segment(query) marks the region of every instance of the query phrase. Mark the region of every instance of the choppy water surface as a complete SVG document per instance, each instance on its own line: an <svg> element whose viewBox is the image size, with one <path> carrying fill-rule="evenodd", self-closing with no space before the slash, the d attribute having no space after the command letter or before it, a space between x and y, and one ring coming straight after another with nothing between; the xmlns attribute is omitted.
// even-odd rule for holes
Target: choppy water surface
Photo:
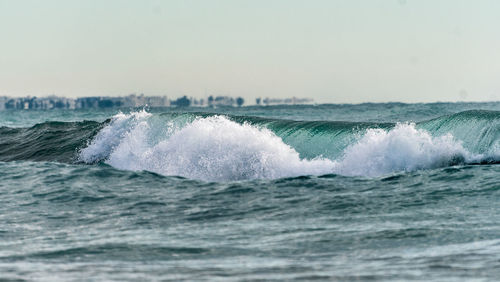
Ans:
<svg viewBox="0 0 500 282"><path fill-rule="evenodd" d="M168 109L109 111L34 111L0 112L0 182L0 273L2 278L16 280L206 280L300 279L305 280L441 280L468 279L495 280L500 274L500 215L497 203L500 196L500 103L441 103L437 104L383 104L292 106L176 110Z"/></svg>

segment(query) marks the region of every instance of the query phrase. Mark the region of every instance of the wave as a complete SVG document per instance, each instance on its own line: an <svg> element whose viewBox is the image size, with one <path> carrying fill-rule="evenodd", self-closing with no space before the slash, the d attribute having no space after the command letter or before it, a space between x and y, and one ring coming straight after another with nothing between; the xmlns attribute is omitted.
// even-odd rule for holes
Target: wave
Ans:
<svg viewBox="0 0 500 282"><path fill-rule="evenodd" d="M219 181L264 178L279 178L293 175L316 174L325 174L330 172L333 165L332 161L320 158L311 160L302 160L296 151L268 129L260 129L248 124L239 124L223 116L215 116L197 119L182 128L166 134L160 139L155 138L156 127L150 127L145 114L132 114L128 120L122 116L116 119L104 130L99 133L91 144L80 152L80 157L82 161L89 163L103 160L110 165L119 169L136 170L146 170L166 175L175 175L197 179ZM129 131L121 132L125 123L133 124ZM118 144L113 147L109 144Z"/></svg>
<svg viewBox="0 0 500 282"><path fill-rule="evenodd" d="M467 111L419 123L390 123L311 121L298 121L200 113L173 113L153 114L143 111L127 114L119 114L102 123L89 121L77 122L47 122L28 128L0 128L0 161L24 160L95 163L104 162L119 169L151 171L165 175L174 175L210 181L226 181L252 179L267 179L308 175L336 174L373 177L400 171L410 171L462 164L498 163L500 159L500 111Z"/></svg>
<svg viewBox="0 0 500 282"><path fill-rule="evenodd" d="M35 161L47 161L70 162L74 160L79 148L85 146L89 140L93 138L105 124L93 121L71 122L56 122L52 121L35 125L28 128L18 128L0 127L0 161L30 160Z"/></svg>
<svg viewBox="0 0 500 282"><path fill-rule="evenodd" d="M428 121L422 122L417 125L422 128L430 132L436 136L442 135L450 133L458 140L460 140L469 151L487 156L491 156L491 161L500 159L500 112L496 111L476 110L472 110L441 117Z"/></svg>
<svg viewBox="0 0 500 282"><path fill-rule="evenodd" d="M341 174L354 176L358 175L369 176L377 176L397 171L414 171L420 169L424 169L441 167L458 164L473 163L481 162L485 157L484 155L471 153L464 148L461 142L457 141L451 134L435 137L431 136L430 133L422 129L417 129L415 124L398 124L392 129L387 131L382 129L370 129L354 144L349 146L344 152L343 156L339 162L335 172Z"/></svg>
<svg viewBox="0 0 500 282"><path fill-rule="evenodd" d="M478 115L475 123L483 126L482 131L492 133L482 135L483 139L469 144L475 150L468 150L461 140L456 139L451 132L435 136L422 127L435 127L437 133L446 125L462 120L462 115L446 117L420 124L409 123L387 124L331 122L301 122L215 115L177 115L162 125L149 114L142 112L129 115L119 115L105 128L99 132L92 143L80 152L80 159L87 163L103 161L116 168L131 170L146 170L165 175L174 175L210 181L225 181L250 179L290 177L304 175L339 174L353 176L377 176L399 171L411 171L460 164L468 164L498 161L498 113ZM341 148L337 158L311 153L323 150L332 154L331 147ZM312 158L302 157L293 142L302 143L302 147ZM495 119L496 123L481 124L485 116ZM483 148L485 143L490 143L492 147ZM453 129L460 130L462 125L458 125ZM307 152L306 143L312 148ZM474 113L463 113L468 116ZM464 129L471 131L470 126Z"/></svg>

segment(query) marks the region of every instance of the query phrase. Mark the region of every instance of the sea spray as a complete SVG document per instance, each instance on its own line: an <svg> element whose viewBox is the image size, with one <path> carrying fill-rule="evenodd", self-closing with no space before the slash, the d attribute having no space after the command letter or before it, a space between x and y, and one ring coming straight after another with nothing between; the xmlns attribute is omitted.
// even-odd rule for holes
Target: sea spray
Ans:
<svg viewBox="0 0 500 282"><path fill-rule="evenodd" d="M109 125L105 126L85 148L81 150L79 156L80 160L86 163L94 163L100 161L105 160L109 155L122 141L125 135L128 134L131 129L135 128L138 123L144 122L147 117L152 115L144 110L136 112L133 112L129 114L119 113L114 116L113 117Z"/></svg>
<svg viewBox="0 0 500 282"><path fill-rule="evenodd" d="M420 169L426 169L478 161L482 156L472 154L463 148L460 142L456 141L451 134L435 137L431 136L428 132L422 129L417 129L414 124L403 124L399 123L392 129L387 131L382 129L368 129L364 135L354 144L349 146L344 152L344 156L337 164L335 169L337 173L344 175L355 176L377 176L399 171L414 171Z"/></svg>
<svg viewBox="0 0 500 282"><path fill-rule="evenodd" d="M138 122L129 131L122 135L121 141L115 146L105 162L120 169L153 171L165 175L174 175L211 181L224 181L269 178L277 178L301 175L316 175L332 173L333 162L326 159L301 160L297 152L269 130L257 128L248 124L239 124L221 116L198 119L174 133L168 138L151 143L149 137L152 130L145 121ZM100 142L95 142L92 150L82 150L82 160L88 159L95 160L94 154L100 156L106 153L96 149L101 147L103 151L109 152L109 146L99 146ZM113 139L117 135L109 131L98 140ZM108 134L113 137L108 138Z"/></svg>

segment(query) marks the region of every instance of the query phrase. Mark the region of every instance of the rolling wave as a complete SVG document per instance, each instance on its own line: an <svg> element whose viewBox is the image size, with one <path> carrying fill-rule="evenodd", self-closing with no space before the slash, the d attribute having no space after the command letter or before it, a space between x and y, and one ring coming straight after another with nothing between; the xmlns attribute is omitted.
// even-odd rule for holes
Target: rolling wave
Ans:
<svg viewBox="0 0 500 282"><path fill-rule="evenodd" d="M0 161L24 160L95 163L104 162L119 169L151 171L165 175L174 175L210 181L226 181L264 178L268 179L306 175L339 174L351 176L378 176L400 171L410 171L463 164L498 163L500 159L500 112L480 110L457 113L418 123L383 123L316 121L297 121L199 113L174 113L152 114L142 111L129 114L119 114L103 123L89 121L77 122L47 122L28 128L0 128Z"/></svg>
<svg viewBox="0 0 500 282"><path fill-rule="evenodd" d="M85 146L87 142L93 138L105 124L100 123L93 121L71 122L54 122L52 121L38 124L28 128L18 128L0 127L0 161L30 160L35 161L47 161L70 162L74 160L78 148Z"/></svg>

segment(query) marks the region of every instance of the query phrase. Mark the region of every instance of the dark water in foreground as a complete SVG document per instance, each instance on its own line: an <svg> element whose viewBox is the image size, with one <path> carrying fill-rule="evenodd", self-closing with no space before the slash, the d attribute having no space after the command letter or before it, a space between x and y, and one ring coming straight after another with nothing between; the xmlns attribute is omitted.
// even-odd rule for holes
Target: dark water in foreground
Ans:
<svg viewBox="0 0 500 282"><path fill-rule="evenodd" d="M189 112L161 109L120 114L113 112L0 112L0 278L10 280L238 280L497 280L500 275L500 177L500 103L443 104L394 104L334 105L231 109L216 109L217 116L206 109L195 109Z"/></svg>

